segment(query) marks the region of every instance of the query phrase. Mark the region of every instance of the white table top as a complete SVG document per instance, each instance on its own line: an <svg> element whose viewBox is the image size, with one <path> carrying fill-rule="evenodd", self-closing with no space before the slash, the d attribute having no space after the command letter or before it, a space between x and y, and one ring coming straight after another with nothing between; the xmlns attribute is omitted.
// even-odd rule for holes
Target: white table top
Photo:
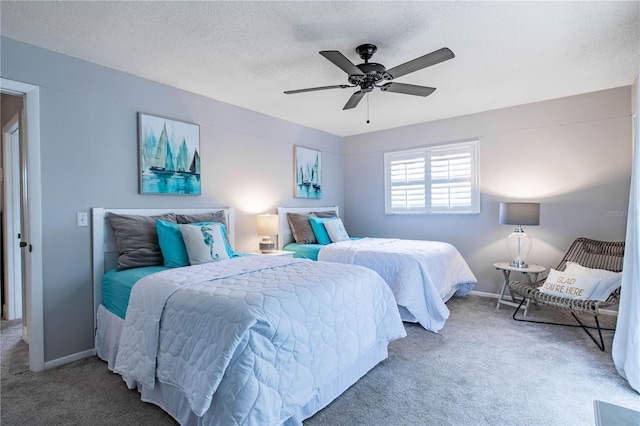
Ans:
<svg viewBox="0 0 640 426"><path fill-rule="evenodd" d="M537 274L546 271L546 268L540 265L529 263L527 267L519 267L511 266L509 262L496 262L493 266L497 269L523 273L528 274Z"/></svg>
<svg viewBox="0 0 640 426"><path fill-rule="evenodd" d="M252 253L252 254L259 255L282 256L292 256L293 258L294 252L292 251L279 250L275 250L273 251L264 253L259 251L253 252Z"/></svg>

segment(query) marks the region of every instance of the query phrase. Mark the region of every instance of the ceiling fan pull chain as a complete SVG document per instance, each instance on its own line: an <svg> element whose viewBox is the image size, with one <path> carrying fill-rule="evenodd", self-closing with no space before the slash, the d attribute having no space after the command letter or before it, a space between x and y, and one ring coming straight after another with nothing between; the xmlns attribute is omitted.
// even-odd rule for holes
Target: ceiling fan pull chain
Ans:
<svg viewBox="0 0 640 426"><path fill-rule="evenodd" d="M370 123L369 116L369 93L367 93L367 119L366 123L368 124Z"/></svg>

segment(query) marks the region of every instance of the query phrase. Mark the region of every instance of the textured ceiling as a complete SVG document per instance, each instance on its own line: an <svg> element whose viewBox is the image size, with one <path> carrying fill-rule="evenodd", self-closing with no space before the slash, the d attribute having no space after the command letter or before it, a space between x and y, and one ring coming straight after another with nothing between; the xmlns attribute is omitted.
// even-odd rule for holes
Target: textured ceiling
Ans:
<svg viewBox="0 0 640 426"><path fill-rule="evenodd" d="M186 2L16 2L0 1L1 35L307 126L345 136L632 84L640 65L640 2L541 2ZM357 65L362 62L355 52L356 45L371 42L379 47L372 60L390 68L443 47L449 47L457 57L399 78L394 81L438 88L427 98L375 90L353 110L341 110L355 89L339 89L290 95L282 94L286 90L348 83L346 74L318 53L322 50L338 50Z"/></svg>

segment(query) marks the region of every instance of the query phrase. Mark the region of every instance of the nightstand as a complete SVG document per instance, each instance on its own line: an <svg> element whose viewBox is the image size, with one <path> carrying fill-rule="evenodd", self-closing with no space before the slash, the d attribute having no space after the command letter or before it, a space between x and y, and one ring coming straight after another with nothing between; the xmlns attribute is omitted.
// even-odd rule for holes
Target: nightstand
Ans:
<svg viewBox="0 0 640 426"><path fill-rule="evenodd" d="M275 250L275 251L267 253L257 252L253 252L251 253L257 255L276 256L286 256L293 257L294 253L293 251L277 250Z"/></svg>
<svg viewBox="0 0 640 426"><path fill-rule="evenodd" d="M498 270L502 271L504 279L504 283L499 297L497 302L496 309L502 304L514 307L519 307L519 301L517 302L509 287L510 276L511 272L519 272L526 276L530 283L535 283L538 279L539 275L546 271L545 267L535 264L530 263L527 267L515 267L510 265L510 262L499 262L492 265ZM530 300L528 300L525 306L524 314L526 317L529 308ZM505 293L508 288L511 300L505 299Z"/></svg>

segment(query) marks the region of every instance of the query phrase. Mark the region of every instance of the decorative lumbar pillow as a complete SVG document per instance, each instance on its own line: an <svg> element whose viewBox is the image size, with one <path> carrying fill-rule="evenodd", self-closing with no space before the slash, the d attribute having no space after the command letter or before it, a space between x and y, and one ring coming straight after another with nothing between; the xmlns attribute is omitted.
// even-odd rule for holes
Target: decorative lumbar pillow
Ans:
<svg viewBox="0 0 640 426"><path fill-rule="evenodd" d="M565 272L573 273L593 278L600 278L600 283L590 296L590 299L604 301L609 297L611 293L621 285L622 272L614 272L606 270L588 268L574 262L566 262Z"/></svg>
<svg viewBox="0 0 640 426"><path fill-rule="evenodd" d="M574 299L590 299L591 295L601 280L596 278L592 278L580 275L569 273L565 271L559 271L551 269L543 285L539 288L540 292L556 296Z"/></svg>
<svg viewBox="0 0 640 426"><path fill-rule="evenodd" d="M299 244L313 244L317 243L315 236L310 223L310 215L306 214L292 213L287 213L287 218L295 241Z"/></svg>
<svg viewBox="0 0 640 426"><path fill-rule="evenodd" d="M321 218L310 216L309 220L314 234L318 244L324 245L328 244L332 242L329 236L325 227L325 222L330 221L338 220L339 218L335 217L331 218Z"/></svg>
<svg viewBox="0 0 640 426"><path fill-rule="evenodd" d="M178 224L186 248L190 265L196 265L231 258L233 255L226 243L224 225L220 223L203 223L199 224Z"/></svg>
<svg viewBox="0 0 640 426"><path fill-rule="evenodd" d="M115 236L119 251L119 256L116 267L117 271L140 267L160 265L164 264L162 253L158 242L158 238L156 228L156 220L158 219L170 222L175 222L175 213L168 213L163 215L155 216L129 215L117 214L109 212L107 217L115 232Z"/></svg>
<svg viewBox="0 0 640 426"><path fill-rule="evenodd" d="M340 218L337 218L333 220L328 220L324 222L324 225L331 242L335 243L342 241L349 240L349 236L345 229L343 224Z"/></svg>

